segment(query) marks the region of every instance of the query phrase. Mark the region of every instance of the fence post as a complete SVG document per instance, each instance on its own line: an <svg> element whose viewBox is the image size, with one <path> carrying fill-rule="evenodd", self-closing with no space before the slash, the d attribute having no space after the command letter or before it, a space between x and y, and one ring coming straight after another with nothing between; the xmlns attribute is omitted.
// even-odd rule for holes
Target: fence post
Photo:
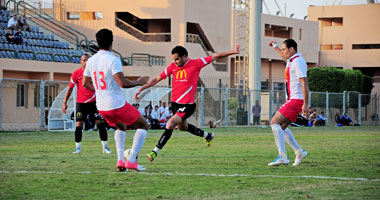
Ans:
<svg viewBox="0 0 380 200"><path fill-rule="evenodd" d="M201 87L200 102L200 122L199 126L201 127L205 124L203 122L204 120L204 87Z"/></svg>
<svg viewBox="0 0 380 200"><path fill-rule="evenodd" d="M45 97L45 81L43 80L41 80L40 87L40 129L46 128L45 127L45 107L44 103Z"/></svg>
<svg viewBox="0 0 380 200"><path fill-rule="evenodd" d="M378 110L379 112L379 97L380 95L377 95L376 93L375 98L375 107L376 111L375 118L375 124L378 125L379 119L379 115Z"/></svg>
<svg viewBox="0 0 380 200"><path fill-rule="evenodd" d="M325 111L326 115L326 119L327 117L326 121L326 125L330 124L329 123L329 94L327 90L326 92L326 113Z"/></svg>
<svg viewBox="0 0 380 200"><path fill-rule="evenodd" d="M308 100L308 104L310 108L311 106L311 96L312 92L309 92Z"/></svg>
<svg viewBox="0 0 380 200"><path fill-rule="evenodd" d="M270 90L270 94L269 99L270 102L268 103L270 103L269 108L269 122L270 122L272 118L273 109L274 105L273 98L274 93L273 95L273 90Z"/></svg>
<svg viewBox="0 0 380 200"><path fill-rule="evenodd" d="M361 93L359 93L358 98L358 119L357 123L360 124L361 124Z"/></svg>
<svg viewBox="0 0 380 200"><path fill-rule="evenodd" d="M226 88L225 91L225 115L224 126L228 126L228 88Z"/></svg>
<svg viewBox="0 0 380 200"><path fill-rule="evenodd" d="M248 127L250 125L251 113L250 111L252 110L250 110L251 106L251 90L248 90L248 98L247 113L247 123Z"/></svg>
<svg viewBox="0 0 380 200"><path fill-rule="evenodd" d="M343 94L343 113L340 114L343 115L346 111L346 95L347 91L344 91Z"/></svg>

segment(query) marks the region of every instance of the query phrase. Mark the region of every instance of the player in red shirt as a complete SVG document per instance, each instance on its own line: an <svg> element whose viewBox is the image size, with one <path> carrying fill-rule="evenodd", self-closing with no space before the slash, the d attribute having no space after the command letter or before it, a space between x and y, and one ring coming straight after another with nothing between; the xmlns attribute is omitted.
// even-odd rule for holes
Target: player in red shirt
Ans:
<svg viewBox="0 0 380 200"><path fill-rule="evenodd" d="M172 107L174 115L170 118L165 127L165 130L152 152L146 155L149 161L153 161L157 156L159 152L170 138L175 127L178 126L179 130L186 131L197 136L204 137L208 146L210 146L215 134L213 133L209 133L191 124L188 124L186 120L188 118L194 113L196 106L194 98L201 69L206 66L214 60L235 54L239 54L240 44L237 44L235 50L215 54L207 57L195 59L193 60L189 58L187 50L181 46L177 46L171 50L173 62L168 66L165 69L161 74L144 85L134 94L134 99L139 100L139 94L146 89L155 85L162 80L165 79L171 75L173 75L172 93Z"/></svg>
<svg viewBox="0 0 380 200"><path fill-rule="evenodd" d="M81 153L81 146L83 123L89 115L95 119L99 131L99 135L102 144L103 152L109 154L113 152L108 148L107 143L108 137L103 118L99 113L96 107L95 96L95 92L88 89L82 86L83 73L86 66L86 63L89 57L86 53L81 58L81 63L82 67L73 72L69 86L65 96L62 108L63 113L66 113L67 106L67 102L70 97L75 86L77 86L76 111L76 121L75 138L76 148L73 153L76 154Z"/></svg>

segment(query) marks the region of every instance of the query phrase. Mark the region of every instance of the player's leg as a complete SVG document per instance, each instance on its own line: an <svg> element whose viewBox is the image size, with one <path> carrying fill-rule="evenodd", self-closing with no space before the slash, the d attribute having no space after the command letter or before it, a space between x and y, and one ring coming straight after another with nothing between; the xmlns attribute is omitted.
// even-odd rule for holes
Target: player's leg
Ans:
<svg viewBox="0 0 380 200"><path fill-rule="evenodd" d="M211 132L212 133L209 133L191 124L187 123L187 120L183 120L178 126L180 131L187 131L194 135L201 137L204 137L207 145L210 146L211 146L211 143L215 136L215 133Z"/></svg>
<svg viewBox="0 0 380 200"><path fill-rule="evenodd" d="M274 116L271 121L271 126L275 141L278 150L279 156L272 162L267 165L271 166L280 165L289 163L289 160L286 154L285 148L284 133L284 132L281 126L282 125L286 127L290 122L290 120L289 120L278 111Z"/></svg>
<svg viewBox="0 0 380 200"><path fill-rule="evenodd" d="M170 138L175 127L181 123L182 123L182 121L181 117L176 114L174 114L169 120L166 125L165 128L165 129L157 143L155 148L152 151L152 152L146 155L148 160L151 162L156 158L158 154L165 145Z"/></svg>
<svg viewBox="0 0 380 200"><path fill-rule="evenodd" d="M96 104L94 101L92 104L91 102L91 109L90 116L94 118L99 132L99 136L101 141L102 148L102 152L108 154L112 153L112 152L108 147L108 136L104 121L104 119L100 114L97 109Z"/></svg>
<svg viewBox="0 0 380 200"><path fill-rule="evenodd" d="M116 167L117 167L119 171L125 171L125 161L123 153L124 153L125 138L126 132L126 126L121 122L119 122L115 124L111 122L110 124L116 128L116 130L114 136L116 149L117 153L117 157L118 161Z"/></svg>
<svg viewBox="0 0 380 200"><path fill-rule="evenodd" d="M147 133L148 125L144 117L140 114L139 113L138 119L131 125L136 128L136 131L133 140L132 148L125 151L124 155L127 160L126 164L126 168L141 171L145 170L145 167L138 164L137 161L138 155L140 152L145 141L145 140ZM137 109L136 112L138 112Z"/></svg>
<svg viewBox="0 0 380 200"><path fill-rule="evenodd" d="M75 137L75 142L76 148L73 153L73 154L77 154L81 153L81 143L82 137L83 123L85 119L84 114L86 114L86 112L82 113L85 109L85 105L81 103L76 103L76 111L75 116L76 120Z"/></svg>
<svg viewBox="0 0 380 200"><path fill-rule="evenodd" d="M285 140L291 147L294 151L295 153L295 162L294 160L293 166L298 166L307 155L307 151L301 148L297 141L296 140L290 129L286 127L283 127L284 133Z"/></svg>

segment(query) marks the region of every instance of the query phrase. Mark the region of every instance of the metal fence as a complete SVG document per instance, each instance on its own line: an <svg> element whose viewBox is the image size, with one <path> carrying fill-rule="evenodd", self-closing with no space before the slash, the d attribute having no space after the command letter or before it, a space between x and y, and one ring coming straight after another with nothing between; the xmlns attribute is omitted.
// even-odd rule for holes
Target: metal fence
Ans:
<svg viewBox="0 0 380 200"><path fill-rule="evenodd" d="M197 89L195 96L195 102L197 106L195 113L188 120L189 122L199 126L208 126L209 122L211 121L218 126L249 126L253 124L252 106L258 101L261 107L260 120L260 125L268 125L273 115L284 103L286 99L284 91L259 91L229 88L208 88L202 87ZM13 130L15 127L21 130L39 129L46 129L48 113L52 102L63 89L67 87L68 82L52 81L38 81L15 79L1 79L0 84L0 130ZM310 92L309 101L309 105L319 113L324 112L327 119L326 124L334 126L336 125L334 118L337 112L340 116L346 112L354 122L363 125L379 125L379 95L375 94L363 94L348 91L343 93L315 92ZM154 105L159 101L166 102L170 102L170 93L161 98L153 101ZM167 86L154 86L163 88Z"/></svg>

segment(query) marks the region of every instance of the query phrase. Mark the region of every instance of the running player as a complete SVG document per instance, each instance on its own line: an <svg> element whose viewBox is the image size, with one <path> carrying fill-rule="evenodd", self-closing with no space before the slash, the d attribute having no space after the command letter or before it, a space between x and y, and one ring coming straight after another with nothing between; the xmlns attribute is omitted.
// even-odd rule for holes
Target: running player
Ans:
<svg viewBox="0 0 380 200"><path fill-rule="evenodd" d="M148 79L146 78L141 78L136 81L131 81L126 79L123 74L121 60L113 54L111 52L113 40L113 36L112 31L105 29L101 29L96 34L96 38L100 50L88 60L87 66L84 72L83 86L92 90L95 90L97 98L96 105L101 115L103 116L110 126L114 126L116 129L114 137L116 145L118 162L116 166L119 171L125 171L126 168L141 171L146 169L137 163L137 157L145 141L145 138L147 134L148 125L143 117L138 110L127 102L126 101L121 88L128 88L145 84ZM127 124L133 126L137 129L133 141L132 148L124 151L126 128Z"/></svg>
<svg viewBox="0 0 380 200"><path fill-rule="evenodd" d="M69 86L69 87L65 95L62 107L62 111L66 114L67 106L67 102L71 95L74 87L77 86L76 112L75 116L76 118L75 140L76 148L73 154L77 154L81 153L81 143L82 137L83 123L89 115L95 119L99 132L99 136L101 140L103 152L109 154L113 152L107 147L107 142L108 138L107 133L104 122L102 117L99 113L96 107L95 99L95 92L88 89L82 86L83 73L86 67L86 63L90 55L84 54L81 58L81 63L82 67L73 72Z"/></svg>
<svg viewBox="0 0 380 200"><path fill-rule="evenodd" d="M155 148L154 148L152 152L146 155L149 161L153 161L157 156L160 151L165 145L170 138L175 127L178 126L179 130L187 131L196 136L204 137L208 146L210 146L215 134L213 133L209 133L191 124L188 124L186 120L194 113L196 106L194 98L201 69L206 66L214 60L235 54L239 54L240 44L236 44L236 49L231 51L215 54L214 55L193 60L189 58L187 50L181 46L176 46L171 52L173 61L161 74L144 85L134 94L134 99L139 100L139 94L146 89L155 85L162 80L165 79L171 75L173 75L172 93L172 103L173 115L166 124L165 129Z"/></svg>
<svg viewBox="0 0 380 200"><path fill-rule="evenodd" d="M308 103L309 89L306 75L307 69L307 65L300 53L297 53L297 43L292 39L288 39L284 41L280 50L277 43L272 41L270 44L280 55L286 62L285 75L286 93L287 99L284 104L274 116L271 121L271 125L276 145L278 149L279 155L274 161L267 165L272 166L288 164L289 160L285 151L285 144L284 140L290 145L295 152L296 156L293 166L298 166L307 155L307 152L299 146L292 133L287 127L290 122L295 122L298 114L301 112L307 116L308 108Z"/></svg>

